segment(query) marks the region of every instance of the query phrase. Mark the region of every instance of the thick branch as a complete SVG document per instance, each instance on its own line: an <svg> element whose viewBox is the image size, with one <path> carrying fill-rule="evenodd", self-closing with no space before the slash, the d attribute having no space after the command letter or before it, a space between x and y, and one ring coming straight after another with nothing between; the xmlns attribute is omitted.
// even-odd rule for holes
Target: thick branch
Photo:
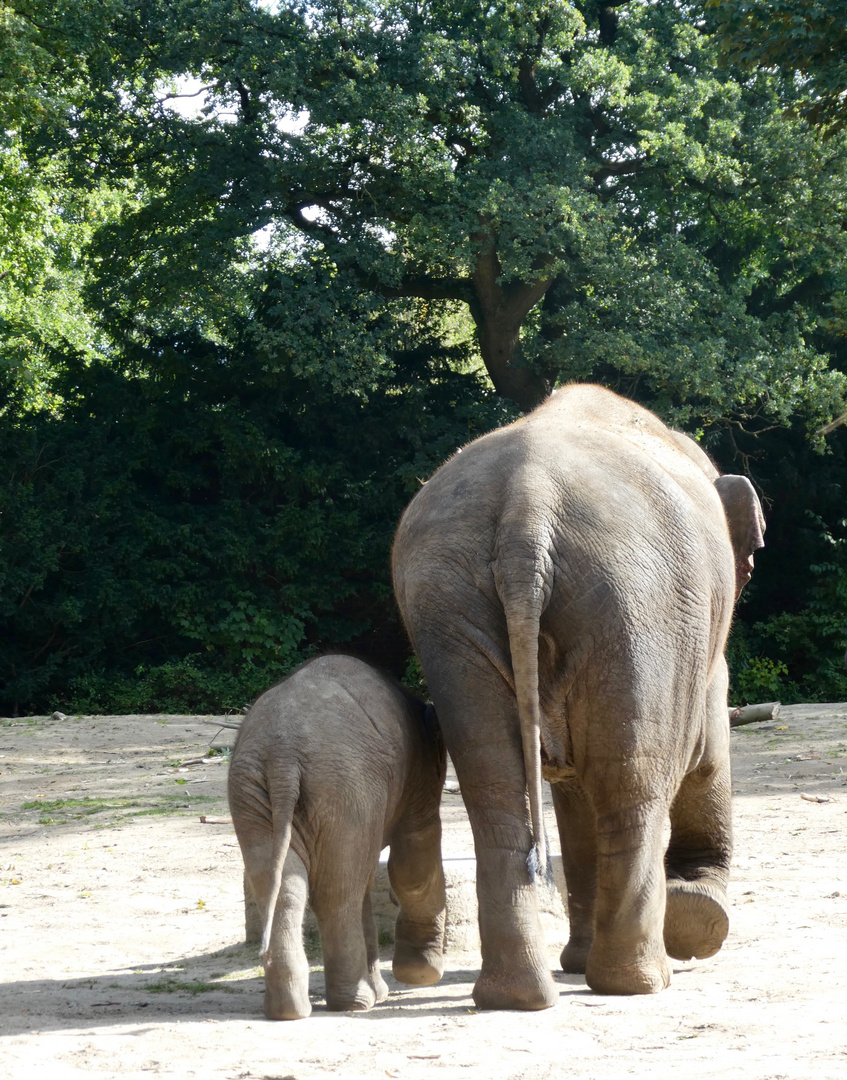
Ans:
<svg viewBox="0 0 847 1080"><path fill-rule="evenodd" d="M590 173L592 179L597 185L601 184L610 177L627 176L632 176L643 172L647 164L647 158L631 158L607 163Z"/></svg>
<svg viewBox="0 0 847 1080"><path fill-rule="evenodd" d="M480 232L475 239L481 244L472 280L474 295L469 307L477 328L481 355L497 392L517 403L522 410L529 411L550 395L551 383L545 374L536 372L522 363L520 328L527 314L545 294L552 283L552 276L542 276L544 268L552 262L552 257L547 257L538 267L539 277L536 281L502 285L499 280L501 269L493 238Z"/></svg>

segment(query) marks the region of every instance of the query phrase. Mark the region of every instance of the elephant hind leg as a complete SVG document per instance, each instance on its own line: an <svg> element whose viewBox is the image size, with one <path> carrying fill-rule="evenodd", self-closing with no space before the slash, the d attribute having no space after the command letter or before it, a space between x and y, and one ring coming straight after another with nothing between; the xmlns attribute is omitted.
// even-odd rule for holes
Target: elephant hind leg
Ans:
<svg viewBox="0 0 847 1080"><path fill-rule="evenodd" d="M598 993L629 995L657 993L670 983L670 970L662 936L665 901L665 877L662 857L668 808L660 798L597 814L597 872L594 937L586 966L586 982Z"/></svg>
<svg viewBox="0 0 847 1080"><path fill-rule="evenodd" d="M534 881L526 863L533 843L526 812L526 777L517 710L499 673L483 657L470 664L467 655L454 648L438 655L421 650L421 661L432 688L434 702L447 746L454 762L473 833L476 857L482 968L472 994L477 1008L534 1011L555 1005L560 994L550 972L539 918Z"/></svg>
<svg viewBox="0 0 847 1080"><path fill-rule="evenodd" d="M576 779L560 781L550 785L559 833L567 893L569 939L561 954L560 962L563 972L570 974L584 974L594 935L594 913L597 851L594 812L580 783Z"/></svg>
<svg viewBox="0 0 847 1080"><path fill-rule="evenodd" d="M379 972L377 937L371 912L369 888L378 860L379 850L365 840L364 850L345 838L329 845L322 852L323 875L316 876L311 893L311 902L320 932L325 972L327 1008L332 1011L367 1011L387 996L388 989Z"/></svg>
<svg viewBox="0 0 847 1080"><path fill-rule="evenodd" d="M273 1020L288 1020L305 1018L311 1014L309 995L309 966L303 945L302 924L308 896L308 875L302 860L289 848L284 864L282 882L274 913L268 950L262 959L265 967L264 1015ZM252 845L244 851L245 873L263 919L267 910L270 889L273 852L269 833L268 843Z"/></svg>
<svg viewBox="0 0 847 1080"><path fill-rule="evenodd" d="M446 895L441 853L441 827L436 806L424 821L401 821L392 834L388 864L389 879L400 906L395 925L393 972L396 979L408 985L423 986L436 984L443 974L444 964L443 952L446 920Z"/></svg>
<svg viewBox="0 0 847 1080"><path fill-rule="evenodd" d="M263 916L254 895L246 869L243 876L244 914L245 918L245 939L247 944L257 944L261 942L263 934Z"/></svg>
<svg viewBox="0 0 847 1080"><path fill-rule="evenodd" d="M374 1003L378 1004L387 999L389 992L389 988L382 977L380 969L378 936L372 910L371 893L373 883L371 882L366 890L362 906L362 930L365 942L368 973L368 977L374 992Z"/></svg>

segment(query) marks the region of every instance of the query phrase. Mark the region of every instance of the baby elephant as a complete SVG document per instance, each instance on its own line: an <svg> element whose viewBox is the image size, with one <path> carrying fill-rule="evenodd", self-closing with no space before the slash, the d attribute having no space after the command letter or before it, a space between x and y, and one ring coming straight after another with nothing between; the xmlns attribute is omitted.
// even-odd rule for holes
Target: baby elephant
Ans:
<svg viewBox="0 0 847 1080"><path fill-rule="evenodd" d="M442 977L445 921L445 888L441 857L440 798L447 760L433 712L389 678L353 657L331 655L313 660L259 698L244 719L231 756L228 800L248 879L265 924L260 955L265 968L265 1015L270 1019L295 1019L309 1016L308 964L303 945L302 922L307 899L317 920L323 950L327 1005L330 1010L366 1010L387 997L388 989L379 972L377 936L370 905L370 890L382 847L391 846L387 873L401 908L396 920L393 971L398 980L411 985L431 985Z"/></svg>

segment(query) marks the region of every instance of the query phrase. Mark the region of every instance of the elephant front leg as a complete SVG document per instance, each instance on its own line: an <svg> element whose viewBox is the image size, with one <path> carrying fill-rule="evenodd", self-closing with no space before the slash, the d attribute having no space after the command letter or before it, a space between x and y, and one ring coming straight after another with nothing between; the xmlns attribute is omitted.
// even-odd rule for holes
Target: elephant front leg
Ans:
<svg viewBox="0 0 847 1080"><path fill-rule="evenodd" d="M441 828L437 813L425 827L410 829L404 821L395 829L391 841L388 865L389 880L401 907L395 925L393 972L398 981L415 986L432 985L440 980L444 967L443 953L446 918L446 896L440 844Z"/></svg>
<svg viewBox="0 0 847 1080"><path fill-rule="evenodd" d="M667 900L664 924L664 940L668 955L679 960L704 959L718 952L727 936L729 928L729 904L726 891L732 850L730 813L731 784L729 763L727 759L713 772L695 773L685 779L671 810L671 839L666 856Z"/></svg>
<svg viewBox="0 0 847 1080"><path fill-rule="evenodd" d="M560 838L564 874L566 883L569 926L569 939L561 954L560 961L563 972L571 974L584 974L594 935L594 914L597 850L594 812L579 781L574 779L552 783L551 790Z"/></svg>
<svg viewBox="0 0 847 1080"><path fill-rule="evenodd" d="M704 748L696 769L684 778L671 807L671 836L665 860L667 877L667 903L664 924L664 939L668 955L678 960L701 959L714 955L724 942L729 930L729 904L726 892L732 851L731 811L730 734L726 708L728 676L725 663L721 663L709 689Z"/></svg>

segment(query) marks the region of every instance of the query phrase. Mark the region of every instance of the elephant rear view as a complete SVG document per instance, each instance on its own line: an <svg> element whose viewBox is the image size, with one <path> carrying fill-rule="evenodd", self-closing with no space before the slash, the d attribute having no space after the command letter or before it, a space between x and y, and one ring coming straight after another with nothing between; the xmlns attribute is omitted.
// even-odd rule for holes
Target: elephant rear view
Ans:
<svg viewBox="0 0 847 1080"><path fill-rule="evenodd" d="M534 892L534 877L549 862L541 812L542 776L551 781L568 891L570 937L560 959L565 972L584 972L591 987L605 993L653 993L669 983L668 955L687 959L717 952L729 928L726 889L731 846L727 673L723 653L735 599L750 575L753 551L763 545L764 520L753 487L743 477L721 477L700 447L639 406L600 387L571 385L558 392L529 416L477 440L442 466L413 499L400 521L392 554L395 595L429 686L475 833L482 965L473 996L479 1008L544 1008L554 1003L557 991L547 967Z"/></svg>
<svg viewBox="0 0 847 1080"><path fill-rule="evenodd" d="M439 807L447 760L434 714L397 683L355 658L332 654L309 662L258 700L245 717L232 752L228 784L230 806L249 884L264 922L261 956L265 969L265 1012L269 1019L295 1019L310 1015L308 963L303 946L302 921L308 900L318 923L324 960L327 1007L334 1010L364 1010L385 999L389 991L380 974L376 932L370 906L370 890L381 850L390 845L388 874L401 908L396 920L393 971L398 980L417 986L436 983L442 974L445 903Z"/></svg>

